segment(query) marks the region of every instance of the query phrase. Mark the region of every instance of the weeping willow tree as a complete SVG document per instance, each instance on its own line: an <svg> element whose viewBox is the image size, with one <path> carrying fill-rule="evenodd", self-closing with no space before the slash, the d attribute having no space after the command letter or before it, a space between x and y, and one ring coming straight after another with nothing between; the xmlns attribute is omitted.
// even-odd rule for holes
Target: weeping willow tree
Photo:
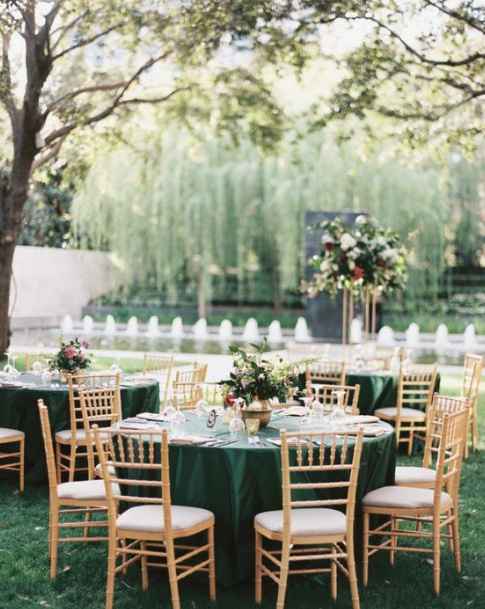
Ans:
<svg viewBox="0 0 485 609"><path fill-rule="evenodd" d="M192 286L199 296L199 310L203 301L210 301L214 284L231 283L240 302L247 300L257 277L260 285L270 286L270 298L276 307L281 305L288 291L297 291L303 270L304 211L309 210L343 210L366 211L399 232L410 251L410 280L406 295L410 300L419 296L436 297L446 257L449 202L446 175L432 166L409 167L392 160L370 159L364 162L349 146L339 148L318 134L280 148L277 154L265 155L253 144L243 141L236 148L223 139L196 140L187 133L171 132L154 141L147 137L141 151L133 152L123 146L102 158L93 166L76 198L73 213L78 231L96 247L107 247L116 255L123 285L145 285L151 282L173 302L177 301L181 286Z"/></svg>

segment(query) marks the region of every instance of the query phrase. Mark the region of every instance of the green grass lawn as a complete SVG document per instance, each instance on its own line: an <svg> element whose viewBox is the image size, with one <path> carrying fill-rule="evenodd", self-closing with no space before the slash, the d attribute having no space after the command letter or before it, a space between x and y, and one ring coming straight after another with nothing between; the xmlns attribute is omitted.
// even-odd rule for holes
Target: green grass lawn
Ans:
<svg viewBox="0 0 485 609"><path fill-rule="evenodd" d="M31 609L39 607L58 609L103 609L105 597L106 547L100 544L92 545L73 544L63 546L60 551L59 576L53 584L48 579L47 534L48 499L46 487L27 487L25 496L19 497L14 483L0 480L0 609ZM367 589L360 588L362 609L482 609L485 605L485 516L482 511L485 494L485 450L471 456L464 466L461 491L461 522L463 571L460 576L454 570L452 558L447 549L443 549L442 572L442 592L439 598L434 597L432 591L432 568L425 555L398 553L396 566L392 569L384 556L371 559L370 584ZM118 577L114 609L154 609L171 607L165 575L154 574L149 592L141 592L139 569L135 565L125 579ZM252 583L229 589L218 588L218 602L213 606L208 600L206 582L188 579L181 584L181 596L183 609L202 609L208 607L223 609L254 609ZM326 607L351 608L347 582L342 577L339 581L339 598L336 604L331 601L327 581L320 585L314 580L290 577L286 609L320 609ZM275 586L270 581L264 585L263 609L275 608ZM458 392L459 378L445 377L442 382L442 392L452 394ZM485 416L481 417L481 433L485 441ZM411 463L406 457L400 457L401 463ZM485 410L485 394L480 406Z"/></svg>

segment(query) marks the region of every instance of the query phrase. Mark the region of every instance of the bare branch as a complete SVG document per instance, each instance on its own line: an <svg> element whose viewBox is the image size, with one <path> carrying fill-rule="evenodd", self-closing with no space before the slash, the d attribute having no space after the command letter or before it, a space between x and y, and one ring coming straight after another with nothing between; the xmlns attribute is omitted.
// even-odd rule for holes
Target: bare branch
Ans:
<svg viewBox="0 0 485 609"><path fill-rule="evenodd" d="M12 124L12 128L15 129L17 118L17 110L12 91L11 70L9 53L10 47L10 34L4 33L2 36L2 62L0 72L0 100L6 109Z"/></svg>
<svg viewBox="0 0 485 609"><path fill-rule="evenodd" d="M126 81L121 81L119 82L103 84L97 84L84 87L70 92L53 101L47 108L45 111L45 117L49 114L58 106L69 100L76 98L80 95L88 93L92 93L102 91L109 91L123 87L126 83Z"/></svg>
<svg viewBox="0 0 485 609"><path fill-rule="evenodd" d="M56 49L62 41L67 33L71 30L80 22L90 13L90 9L88 9L77 15L74 19L63 26L59 26L59 27L52 31L52 36L59 34L56 41L51 45L52 52Z"/></svg>
<svg viewBox="0 0 485 609"><path fill-rule="evenodd" d="M54 61L75 50L89 45L112 32L118 29L123 26L126 22L119 22L100 32L88 38L82 39L76 43L53 56L53 61Z"/></svg>
<svg viewBox="0 0 485 609"><path fill-rule="evenodd" d="M153 104L162 103L168 100L175 95L183 91L190 90L191 87L187 86L188 87L183 87L177 88L172 91L168 94L164 96L155 98L130 98L123 100L118 103L118 107L129 104Z"/></svg>
<svg viewBox="0 0 485 609"><path fill-rule="evenodd" d="M424 64L435 66L440 66L457 67L469 65L469 64L481 59L485 59L485 53L475 52L460 60L444 59L431 59L414 48L408 43L394 30L375 17L366 16L361 19L363 19L374 23L387 32L396 40L411 54L418 58Z"/></svg>
<svg viewBox="0 0 485 609"><path fill-rule="evenodd" d="M53 159L57 157L66 138L67 134L55 142L52 146L47 148L44 153L38 156L33 163L32 168L32 172L38 169L42 166L49 162Z"/></svg>
<svg viewBox="0 0 485 609"><path fill-rule="evenodd" d="M456 10L451 9L447 7L442 3L434 2L430 0L427 0L426 4L435 8L439 11L455 19L460 20L481 33L485 33L485 29L482 24L471 16L468 16L465 14Z"/></svg>
<svg viewBox="0 0 485 609"><path fill-rule="evenodd" d="M111 114L120 104L123 97L132 84L138 80L142 74L151 68L152 66L166 58L170 54L167 51L166 53L150 59L139 67L133 75L127 80L119 93L114 98L109 105L99 112L91 116L77 122L72 122L50 133L45 139L46 144L50 144L56 140L63 137L71 132L78 127L91 125L102 120Z"/></svg>

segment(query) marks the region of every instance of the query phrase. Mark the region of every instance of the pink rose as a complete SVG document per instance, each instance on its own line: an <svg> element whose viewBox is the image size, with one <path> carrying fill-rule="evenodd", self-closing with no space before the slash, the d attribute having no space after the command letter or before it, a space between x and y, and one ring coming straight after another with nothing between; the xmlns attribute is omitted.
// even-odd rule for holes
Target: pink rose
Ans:
<svg viewBox="0 0 485 609"><path fill-rule="evenodd" d="M73 358L77 355L77 351L76 348L72 346L69 346L65 348L64 352L65 356L69 359L75 359Z"/></svg>

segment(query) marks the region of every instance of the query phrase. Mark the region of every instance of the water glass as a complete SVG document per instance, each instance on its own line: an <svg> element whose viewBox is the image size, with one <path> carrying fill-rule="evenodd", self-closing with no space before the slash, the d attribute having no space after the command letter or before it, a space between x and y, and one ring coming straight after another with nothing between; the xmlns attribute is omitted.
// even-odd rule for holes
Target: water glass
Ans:
<svg viewBox="0 0 485 609"><path fill-rule="evenodd" d="M256 435L259 430L260 424L260 420L257 418L247 418L245 422L246 430L248 434L248 436L252 436Z"/></svg>

